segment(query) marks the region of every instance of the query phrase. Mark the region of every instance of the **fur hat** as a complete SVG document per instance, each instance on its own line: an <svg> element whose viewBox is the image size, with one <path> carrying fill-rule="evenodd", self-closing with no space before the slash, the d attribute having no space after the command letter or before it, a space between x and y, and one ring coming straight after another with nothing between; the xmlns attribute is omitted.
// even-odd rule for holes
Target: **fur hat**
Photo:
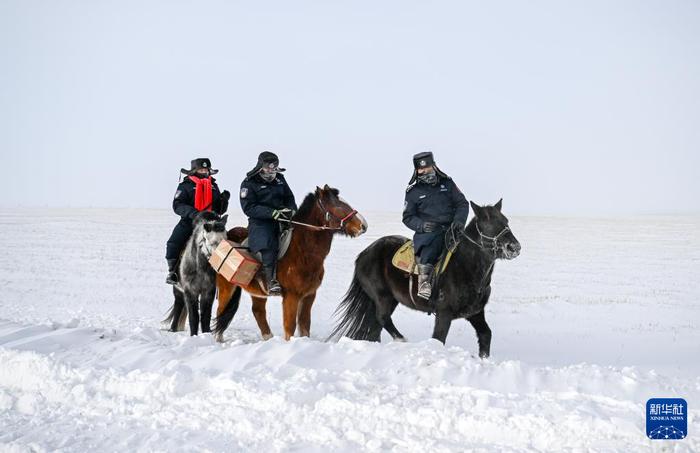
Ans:
<svg viewBox="0 0 700 453"><path fill-rule="evenodd" d="M417 170L430 167L434 167L438 176L449 180L449 176L439 169L436 164L434 158L433 153L428 151L429 152L422 152L414 155L413 157L414 171L411 180L409 181L409 185L415 183L417 178Z"/></svg>
<svg viewBox="0 0 700 453"><path fill-rule="evenodd" d="M277 172L283 172L287 169L279 167L279 160L277 155L269 151L265 151L259 154L257 163L255 167L246 174L248 178L253 176L259 172L263 167L273 169Z"/></svg>
<svg viewBox="0 0 700 453"><path fill-rule="evenodd" d="M219 170L211 168L211 162L209 158L198 158L191 161L191 166L190 170L182 168L180 172L188 176L194 174L196 170L201 169L208 169L211 175L217 174Z"/></svg>

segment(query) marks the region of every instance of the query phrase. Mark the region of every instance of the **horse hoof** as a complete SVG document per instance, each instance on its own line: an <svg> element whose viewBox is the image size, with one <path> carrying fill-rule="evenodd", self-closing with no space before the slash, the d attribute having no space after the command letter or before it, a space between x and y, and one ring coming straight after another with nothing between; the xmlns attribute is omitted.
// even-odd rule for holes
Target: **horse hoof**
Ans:
<svg viewBox="0 0 700 453"><path fill-rule="evenodd" d="M405 343L408 341L403 337L397 337L392 340L395 342Z"/></svg>
<svg viewBox="0 0 700 453"><path fill-rule="evenodd" d="M224 343L224 338L222 333L217 333L215 336L215 341L219 343Z"/></svg>
<svg viewBox="0 0 700 453"><path fill-rule="evenodd" d="M264 341L266 341L272 338L273 338L273 334L269 333L267 334L262 334L262 337Z"/></svg>

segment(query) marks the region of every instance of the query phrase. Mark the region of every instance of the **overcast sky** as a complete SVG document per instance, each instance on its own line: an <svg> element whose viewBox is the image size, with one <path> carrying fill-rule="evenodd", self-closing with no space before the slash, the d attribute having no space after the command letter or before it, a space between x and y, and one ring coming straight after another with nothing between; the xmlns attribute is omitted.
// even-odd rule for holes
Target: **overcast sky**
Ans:
<svg viewBox="0 0 700 453"><path fill-rule="evenodd" d="M220 171L219 184L236 194L243 176L263 149L278 153L297 198L324 182L337 188L359 210L401 209L414 153L432 149L441 168L453 177L469 199L490 204L503 197L506 212L522 214L580 214L700 212L700 1L378 1L68 1L0 0L0 149L4 171L3 206L112 206L169 208L178 180L179 169L196 157L209 157Z"/></svg>

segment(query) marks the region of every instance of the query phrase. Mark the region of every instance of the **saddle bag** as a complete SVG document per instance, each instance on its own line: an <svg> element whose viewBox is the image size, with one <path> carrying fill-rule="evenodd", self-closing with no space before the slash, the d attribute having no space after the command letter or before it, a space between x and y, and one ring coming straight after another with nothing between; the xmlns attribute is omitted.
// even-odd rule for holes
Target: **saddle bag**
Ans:
<svg viewBox="0 0 700 453"><path fill-rule="evenodd" d="M244 286L249 284L256 274L260 267L260 263L244 248L240 244L227 240L222 240L211 256L209 262L216 272L222 276L231 283Z"/></svg>

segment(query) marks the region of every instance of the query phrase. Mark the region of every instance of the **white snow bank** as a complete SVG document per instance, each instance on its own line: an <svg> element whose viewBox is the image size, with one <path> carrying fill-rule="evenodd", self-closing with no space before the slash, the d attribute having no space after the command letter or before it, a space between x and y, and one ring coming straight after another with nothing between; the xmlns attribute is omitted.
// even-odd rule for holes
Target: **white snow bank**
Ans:
<svg viewBox="0 0 700 453"><path fill-rule="evenodd" d="M429 339L433 318L398 307L393 320L410 342L374 344L349 341L322 343L332 325L332 313L350 281L355 255L380 235L406 233L397 214L365 213L371 230L359 239L338 238L326 263L326 276L314 306L311 339L261 341L246 295L222 346L206 334L196 338L160 331L160 321L171 302L162 255L165 242L176 219L165 211L130 210L0 211L0 451L88 450L143 451L370 451L551 450L642 451L664 447L682 451L699 450L700 358L700 217L652 217L616 219L513 218L510 225L525 249L517 260L497 265L487 317L493 331L492 360L479 361L473 328L463 321L454 321L446 347ZM644 403L651 397L683 397L689 402L690 416L689 437L682 441L652 442L644 436ZM268 303L268 315L274 334L282 333L279 301Z"/></svg>
<svg viewBox="0 0 700 453"><path fill-rule="evenodd" d="M448 451L465 447L556 449L580 447L639 451L653 444L644 438L642 408L649 395L683 395L690 401L700 401L700 379L686 380L662 377L652 372L584 364L564 367L536 367L517 361L480 360L460 347L446 348L434 340L411 343L377 344L344 340L336 344L298 338L289 343L277 338L266 342L217 344L209 334L194 338L152 329L140 329L132 334L84 327L28 327L4 321L0 326L0 414L13 433L0 437L8 445L32 445L40 450L102 448L128 449L135 444L144 449L185 450L194 445L215 451L239 448L258 451L297 449L339 450L382 449ZM691 410L691 432L700 429L699 410ZM698 448L700 444L691 437L682 446Z"/></svg>

